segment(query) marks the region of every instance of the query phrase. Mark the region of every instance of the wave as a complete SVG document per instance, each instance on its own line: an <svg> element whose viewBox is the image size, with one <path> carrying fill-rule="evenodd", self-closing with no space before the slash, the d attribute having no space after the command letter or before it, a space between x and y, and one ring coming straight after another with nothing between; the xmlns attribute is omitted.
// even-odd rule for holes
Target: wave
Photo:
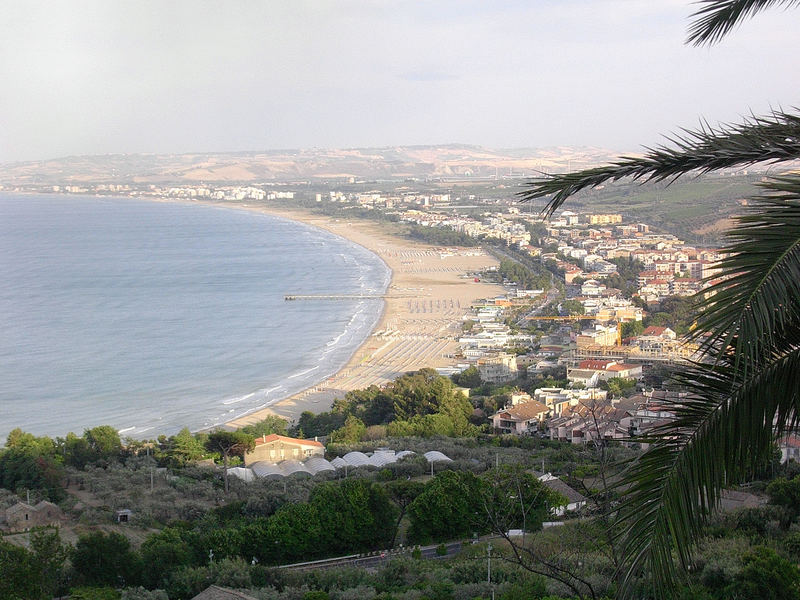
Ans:
<svg viewBox="0 0 800 600"><path fill-rule="evenodd" d="M248 399L255 395L255 392L241 396L232 398L232 399L225 400L221 403L224 405L234 404Z"/></svg>
<svg viewBox="0 0 800 600"><path fill-rule="evenodd" d="M319 365L313 367L303 371L288 376L287 379L291 379L296 378L319 369Z"/></svg>
<svg viewBox="0 0 800 600"><path fill-rule="evenodd" d="M345 335L346 331L344 331L335 338L327 343L326 346L329 347L336 345L343 336Z"/></svg>

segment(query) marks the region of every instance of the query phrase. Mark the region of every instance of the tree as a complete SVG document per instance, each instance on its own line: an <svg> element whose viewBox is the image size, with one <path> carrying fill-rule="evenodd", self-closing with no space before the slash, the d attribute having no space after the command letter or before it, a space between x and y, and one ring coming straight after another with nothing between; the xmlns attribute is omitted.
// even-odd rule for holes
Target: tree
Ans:
<svg viewBox="0 0 800 600"><path fill-rule="evenodd" d="M271 434L286 435L288 424L287 420L276 415L269 415L256 423L244 427L240 430L245 433L258 437Z"/></svg>
<svg viewBox="0 0 800 600"><path fill-rule="evenodd" d="M87 443L89 448L93 455L93 460L108 460L118 457L122 450L122 443L118 431L109 425L100 426L85 430L83 436Z"/></svg>
<svg viewBox="0 0 800 600"><path fill-rule="evenodd" d="M783 507L787 512L790 520L794 520L797 516L800 509L800 474L791 479L780 477L775 479L767 486L766 491L769 497L771 503Z"/></svg>
<svg viewBox="0 0 800 600"><path fill-rule="evenodd" d="M181 431L172 438L172 446L170 450L171 457L176 460L178 464L184 464L202 458L205 449L203 444L192 434L188 428L184 427Z"/></svg>
<svg viewBox="0 0 800 600"><path fill-rule="evenodd" d="M65 577L65 564L69 554L69 546L62 544L58 529L36 528L31 533L30 544L34 560L41 570L40 585L40 595L44 598L52 598L63 584Z"/></svg>
<svg viewBox="0 0 800 600"><path fill-rule="evenodd" d="M55 445L51 439L46 437L39 438L16 429L9 434L6 449L0 451L0 486L12 491L25 490L38 490L49 499L56 502L62 500L65 495L62 485L63 471L60 458L56 453Z"/></svg>
<svg viewBox="0 0 800 600"><path fill-rule="evenodd" d="M0 591L0 598L11 600L24 600L45 598L42 592L40 583L42 575L41 567L36 561L34 555L25 549L4 541L0 538Z"/></svg>
<svg viewBox="0 0 800 600"><path fill-rule="evenodd" d="M411 523L408 534L410 540L416 542L448 540L458 537L469 537L476 532L481 533L487 529L484 498L486 484L470 472L443 471L426 484L425 488L407 508Z"/></svg>
<svg viewBox="0 0 800 600"><path fill-rule="evenodd" d="M488 517L492 530L504 536L510 529L520 529L527 532L540 530L551 508L567 505L567 499L560 494L551 490L536 478L519 467L501 466L490 470L481 477L485 484L484 493L484 514Z"/></svg>
<svg viewBox="0 0 800 600"><path fill-rule="evenodd" d="M469 388L476 388L483 384L482 383L478 370L476 366L472 365L460 373L452 375L451 378L456 385Z"/></svg>
<svg viewBox="0 0 800 600"><path fill-rule="evenodd" d="M742 557L742 570L735 576L735 581L728 586L726 597L733 598L737 600L800 600L800 571L796 565L781 557L772 549L761 546L752 549Z"/></svg>
<svg viewBox="0 0 800 600"><path fill-rule="evenodd" d="M398 517L394 529L389 547L394 547L396 538L400 525L409 505L424 491L425 486L422 482L402 479L389 482L386 486L386 490L390 498L399 509Z"/></svg>
<svg viewBox="0 0 800 600"><path fill-rule="evenodd" d="M222 456L225 470L224 478L225 492L229 492L228 477L228 473L229 461L231 456L242 455L255 447L254 437L240 431L215 431L209 435L205 445L207 450L218 453Z"/></svg>
<svg viewBox="0 0 800 600"><path fill-rule="evenodd" d="M76 544L72 559L73 566L81 582L90 585L120 587L126 585L134 585L138 582L139 568L138 557L131 548L130 543L127 538L120 534L113 532L106 534L102 530L80 536Z"/></svg>
<svg viewBox="0 0 800 600"><path fill-rule="evenodd" d="M347 417L343 426L330 434L330 441L334 443L353 444L359 442L366 431L366 426L360 419L352 415Z"/></svg>
<svg viewBox="0 0 800 600"><path fill-rule="evenodd" d="M674 547L681 566L687 567L705 520L717 507L722 489L768 458L774 437L797 423L800 385L800 175L773 176L761 184L763 191L727 235L726 258L719 262L719 280L695 300L698 311L697 327L689 334L699 343L705 359L682 370L676 377L691 394L672 405L677 418L649 435L649 449L629 466L624 482L625 495L619 513L621 549L627 566L622 589L629 594L634 575L644 568L650 571L656 595L664 597L673 589L678 575L671 555ZM768 116L753 116L736 125L702 126L670 138L672 143L649 150L641 157L623 157L609 165L535 180L520 194L524 200L552 195L546 210L549 215L576 192L622 178L644 181L669 181L687 173L699 173L768 161L774 163L800 158L800 114L776 110ZM714 43L729 33L740 21L771 5L796 5L798 0L700 0L688 40L696 45Z"/></svg>
<svg viewBox="0 0 800 600"><path fill-rule="evenodd" d="M152 588L163 585L168 574L184 566L192 565L192 551L190 545L182 538L180 530L173 528L167 528L160 532L149 536L141 546L141 556L144 567L142 575L143 583Z"/></svg>
<svg viewBox="0 0 800 600"><path fill-rule="evenodd" d="M585 315L585 309L583 305L580 301L576 300L565 300L562 304L563 311L570 315Z"/></svg>
<svg viewBox="0 0 800 600"><path fill-rule="evenodd" d="M636 337L642 334L644 330L644 324L640 321L629 321L621 324L621 334L622 338Z"/></svg>

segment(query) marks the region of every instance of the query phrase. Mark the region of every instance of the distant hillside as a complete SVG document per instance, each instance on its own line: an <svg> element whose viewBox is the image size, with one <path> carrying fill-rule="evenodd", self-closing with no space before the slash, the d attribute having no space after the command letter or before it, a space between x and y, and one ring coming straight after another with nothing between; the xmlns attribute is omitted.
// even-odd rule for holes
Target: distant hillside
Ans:
<svg viewBox="0 0 800 600"><path fill-rule="evenodd" d="M732 225L731 217L743 213L750 199L760 193L756 185L762 178L762 174L736 174L732 175L709 175L695 178L691 177L680 179L671 184L662 183L641 185L627 181L615 183L581 193L568 200L563 208L576 211L621 213L626 222L644 222L659 229L671 232L692 243L718 243L722 233Z"/></svg>
<svg viewBox="0 0 800 600"><path fill-rule="evenodd" d="M190 154L126 154L66 157L58 159L0 165L0 183L4 185L106 183L245 183L353 178L387 180L398 179L475 178L528 177L543 172L562 172L595 165L613 158L617 153L604 149L559 147L540 149L493 150L469 145L443 145L439 146L409 146L380 148L280 150L260 152Z"/></svg>

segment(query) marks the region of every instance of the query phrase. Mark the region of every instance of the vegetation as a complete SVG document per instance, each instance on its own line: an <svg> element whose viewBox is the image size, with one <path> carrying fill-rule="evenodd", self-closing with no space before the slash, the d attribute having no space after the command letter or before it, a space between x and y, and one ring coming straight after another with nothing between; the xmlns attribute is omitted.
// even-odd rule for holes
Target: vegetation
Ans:
<svg viewBox="0 0 800 600"><path fill-rule="evenodd" d="M618 519L627 574L623 582L625 592L631 593L632 583L641 567L651 571L657 594L664 597L675 589L677 577L671 551L675 547L680 564L687 568L708 516L717 507L722 489L767 459L775 436L797 424L796 395L800 385L800 293L800 176L775 176L760 185L764 191L727 235L726 259L722 260L720 278L699 300L700 312L694 334L708 360L686 369L679 379L692 395L674 406L678 418L655 433L648 451L630 467L626 479L627 492ZM792 161L800 156L800 115L776 110L771 116L751 118L736 126L705 127L676 136L674 147L657 147L640 158L623 158L611 165L552 177L532 183L522 196L530 200L552 194L547 210L551 213L575 192L627 177L645 181L665 181L690 172L703 172L764 161ZM699 44L717 41L743 19L774 2L767 0L705 0L699 7L689 40ZM769 560L762 556L752 563Z"/></svg>
<svg viewBox="0 0 800 600"><path fill-rule="evenodd" d="M347 392L344 397L335 401L330 411L315 415L309 412L302 413L295 431L302 430L304 435L331 435L331 441L342 443L352 443L360 441L369 427L385 425L390 436L420 436L427 437L435 435L454 436L474 435L478 432L469 422L473 407L465 397L456 391L452 380L438 375L433 369L423 369L413 373L409 373L382 387L374 386L364 389Z"/></svg>
<svg viewBox="0 0 800 600"><path fill-rule="evenodd" d="M503 279L513 282L519 287L523 289L546 289L550 287L550 275L540 273L541 269L533 268L533 262L529 267L518 262L507 259L501 259L497 272Z"/></svg>
<svg viewBox="0 0 800 600"><path fill-rule="evenodd" d="M468 247L480 245L481 240L464 233L455 230L449 227L428 227L417 225L410 225L407 231L410 238L422 241L429 244L444 246L464 246Z"/></svg>

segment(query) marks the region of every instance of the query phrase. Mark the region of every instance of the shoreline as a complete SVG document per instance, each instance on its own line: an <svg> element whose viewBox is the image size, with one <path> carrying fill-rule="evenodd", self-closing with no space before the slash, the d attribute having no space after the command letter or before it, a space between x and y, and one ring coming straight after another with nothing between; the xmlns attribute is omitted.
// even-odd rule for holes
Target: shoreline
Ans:
<svg viewBox="0 0 800 600"><path fill-rule="evenodd" d="M408 239L388 231L383 224L367 220L350 220L311 213L304 209L292 209L262 204L137 196L115 196L119 198L170 204L199 205L264 214L324 230L363 248L379 258L388 267L390 279L384 293L382 309L374 327L337 372L303 390L276 401L268 407L254 409L210 428L237 429L274 415L295 422L304 410L317 413L329 410L334 400L343 396L349 391L387 383L407 372L429 367L454 366L458 361L452 357L460 349L458 342L463 316L474 301L504 294L506 290L500 285L474 281L465 274L499 264L495 258L480 248L443 247Z"/></svg>
<svg viewBox="0 0 800 600"><path fill-rule="evenodd" d="M302 391L277 401L271 405L225 422L225 428L237 429L259 421L269 416L278 416L295 422L304 410L317 413L329 410L334 400L349 391L387 383L406 372L426 367L442 367L457 364L452 357L458 347L457 337L461 329L462 317L473 301L503 294L505 290L499 285L473 281L464 277L467 272L476 271L497 264L497 260L479 248L444 248L410 240L394 235L379 224L357 219L352 221L272 206L199 201L195 203L261 213L301 223L327 231L363 247L381 259L390 271L390 280L385 292L382 312L375 327L340 370L330 377Z"/></svg>

